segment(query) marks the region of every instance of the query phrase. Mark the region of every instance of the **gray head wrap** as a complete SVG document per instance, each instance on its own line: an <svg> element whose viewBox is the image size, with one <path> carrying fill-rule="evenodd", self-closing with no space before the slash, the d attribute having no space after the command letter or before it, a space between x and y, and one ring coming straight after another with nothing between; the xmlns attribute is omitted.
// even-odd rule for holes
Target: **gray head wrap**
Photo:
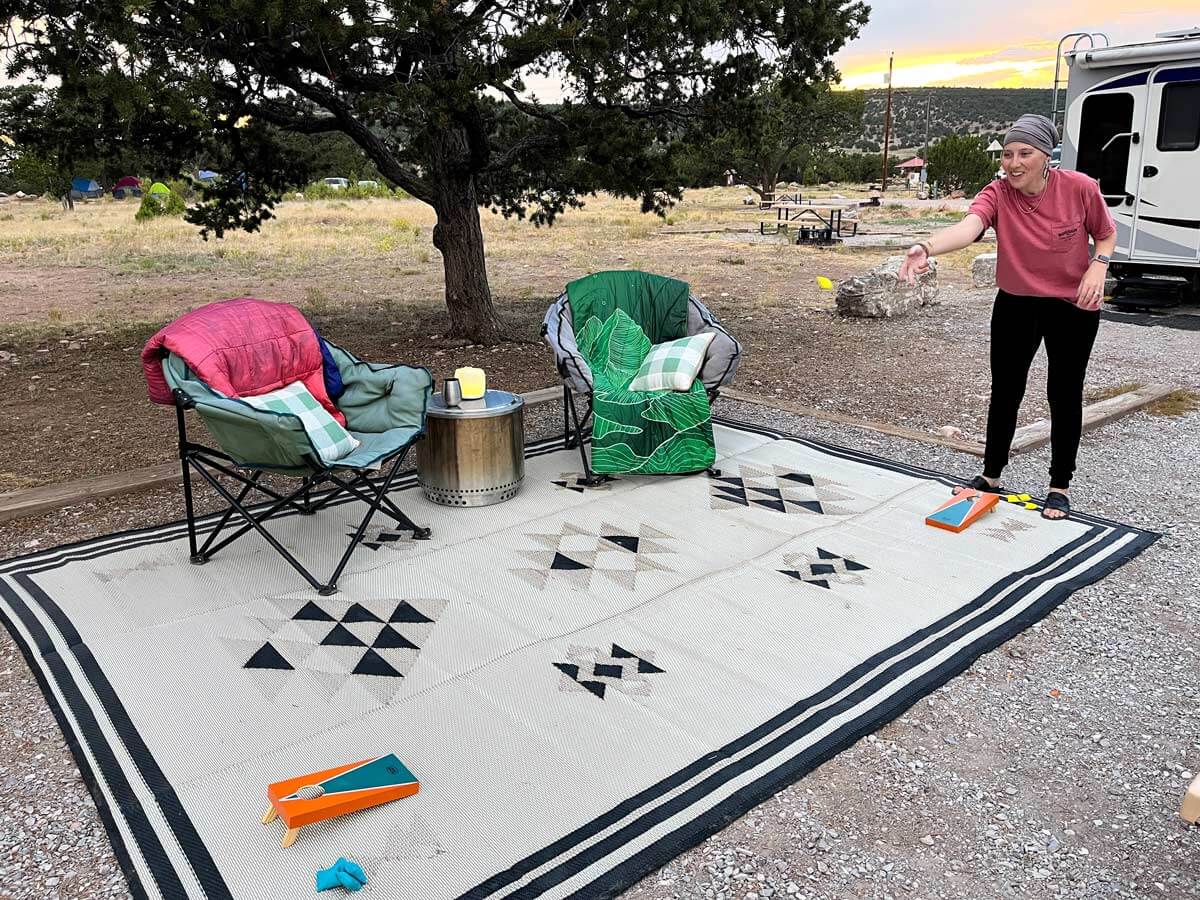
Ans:
<svg viewBox="0 0 1200 900"><path fill-rule="evenodd" d="M1059 137L1057 129L1050 119L1044 116L1036 114L1024 114L1015 122L1004 137L1003 144L1006 145L1014 141L1026 143L1050 156L1054 148L1059 143Z"/></svg>

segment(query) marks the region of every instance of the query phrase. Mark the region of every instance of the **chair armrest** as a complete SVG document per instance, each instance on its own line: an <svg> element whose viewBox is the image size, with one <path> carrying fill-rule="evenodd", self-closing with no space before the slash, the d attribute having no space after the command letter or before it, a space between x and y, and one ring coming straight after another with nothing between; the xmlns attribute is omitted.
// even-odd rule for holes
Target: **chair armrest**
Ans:
<svg viewBox="0 0 1200 900"><path fill-rule="evenodd" d="M337 402L338 408L345 415L349 430L368 433L378 433L401 427L415 428L424 432L426 412L432 392L433 379L427 368L404 365L378 365L366 363L331 342L329 347L341 374L345 390Z"/></svg>
<svg viewBox="0 0 1200 900"><path fill-rule="evenodd" d="M707 350L705 359L698 376L712 396L721 387L732 383L742 356L742 348L739 342L727 331L698 298L693 295L689 297L688 320L688 335L713 332L714 337Z"/></svg>
<svg viewBox="0 0 1200 900"><path fill-rule="evenodd" d="M557 371L566 384L578 393L591 394L594 382L593 373L579 350L573 328L572 315L567 295L565 291L549 308L544 318L541 333L554 352Z"/></svg>

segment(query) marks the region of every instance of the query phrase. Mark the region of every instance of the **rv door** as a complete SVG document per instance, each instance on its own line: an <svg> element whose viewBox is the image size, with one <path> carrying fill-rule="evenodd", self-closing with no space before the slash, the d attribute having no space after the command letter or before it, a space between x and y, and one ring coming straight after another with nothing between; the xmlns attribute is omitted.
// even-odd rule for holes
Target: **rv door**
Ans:
<svg viewBox="0 0 1200 900"><path fill-rule="evenodd" d="M1145 96L1145 70L1141 73L1117 78L1091 89L1071 108L1079 110L1076 132L1072 110L1068 110L1068 127L1076 137L1076 169L1096 179L1117 225L1117 244L1114 258L1127 259L1130 251L1134 203L1138 180L1141 136L1138 132L1142 125Z"/></svg>
<svg viewBox="0 0 1200 900"><path fill-rule="evenodd" d="M1176 63L1161 66L1152 71L1149 80L1141 153L1131 257L1136 260L1180 263L1191 266L1200 265L1200 198L1196 186L1200 181L1200 65Z"/></svg>

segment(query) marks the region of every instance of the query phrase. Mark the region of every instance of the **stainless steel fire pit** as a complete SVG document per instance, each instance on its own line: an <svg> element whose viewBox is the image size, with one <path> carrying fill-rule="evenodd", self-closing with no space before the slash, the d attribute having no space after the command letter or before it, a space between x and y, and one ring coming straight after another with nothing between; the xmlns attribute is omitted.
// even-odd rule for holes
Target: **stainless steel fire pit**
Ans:
<svg viewBox="0 0 1200 900"><path fill-rule="evenodd" d="M418 443L418 481L428 499L441 505L465 507L483 506L503 502L517 494L524 477L524 459L523 398L507 392L488 390L483 399L462 401L458 407L447 407L441 395L436 393L431 399L427 416L427 437Z"/></svg>

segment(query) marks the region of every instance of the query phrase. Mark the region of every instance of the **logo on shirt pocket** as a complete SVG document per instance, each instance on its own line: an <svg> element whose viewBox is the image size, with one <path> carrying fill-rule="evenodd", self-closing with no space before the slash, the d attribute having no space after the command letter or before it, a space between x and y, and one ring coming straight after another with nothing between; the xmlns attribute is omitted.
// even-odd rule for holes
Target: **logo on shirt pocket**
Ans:
<svg viewBox="0 0 1200 900"><path fill-rule="evenodd" d="M1054 222L1051 227L1051 239L1050 243L1052 252L1061 253L1069 252L1077 244L1082 226L1080 222L1076 220Z"/></svg>

